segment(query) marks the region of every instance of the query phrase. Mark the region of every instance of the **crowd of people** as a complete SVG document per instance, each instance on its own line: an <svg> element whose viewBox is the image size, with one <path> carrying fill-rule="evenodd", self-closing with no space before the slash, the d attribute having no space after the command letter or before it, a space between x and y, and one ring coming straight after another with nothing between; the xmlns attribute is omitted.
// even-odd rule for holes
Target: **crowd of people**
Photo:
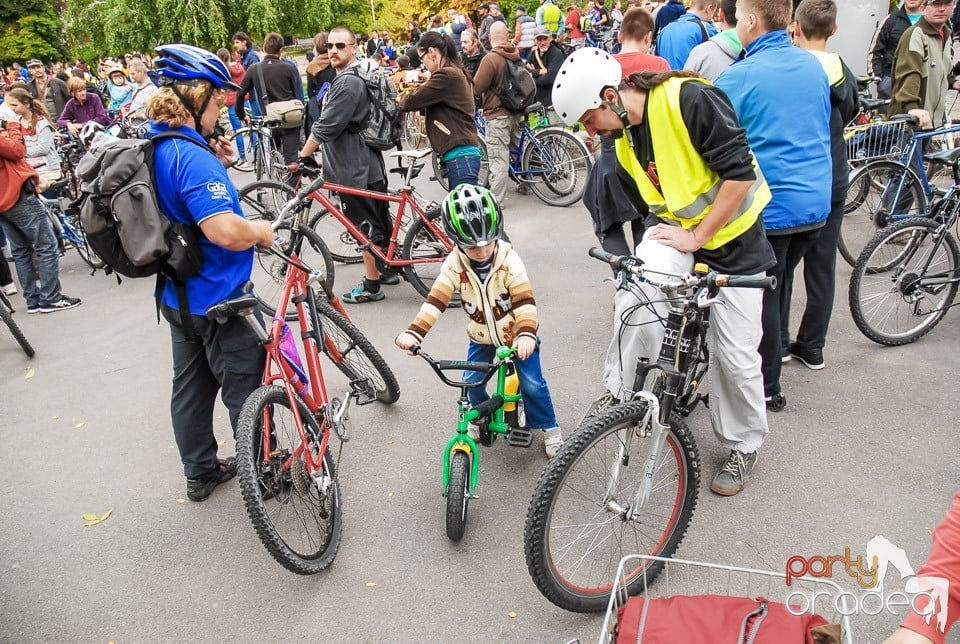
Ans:
<svg viewBox="0 0 960 644"><path fill-rule="evenodd" d="M714 432L729 454L712 479L711 490L726 497L742 492L754 471L769 427L767 415L787 407L780 367L794 358L813 370L822 369L834 295L836 246L849 177L842 129L859 110L855 74L827 45L838 29L835 0L735 0L672 0L663 4L590 0L586 8L541 0L537 8L517 6L511 27L496 2L479 4L475 19L454 9L430 16L424 28L412 20L397 43L386 30L360 34L340 26L314 36L304 80L295 61L283 55L283 36L267 33L260 48L242 31L216 54L185 45L158 46L156 61L137 53L99 62L96 75L83 63L46 66L37 59L9 68L0 114L0 231L6 233L29 313L60 311L80 304L60 291L55 238L36 194L43 180L57 175L56 127L75 135L87 123L126 117L148 123L149 134L175 130L183 136L157 142L157 191L166 216L202 230L203 275L188 280L188 311L171 291L163 294L162 312L170 327L174 359L172 417L191 501L202 501L237 471L232 459L218 459L212 426L213 403L221 388L234 425L245 397L259 384L263 347L240 320L217 326L203 315L207 307L236 293L249 277L255 247L273 244L269 225L244 220L227 168L246 153L242 139L231 145L217 125L227 119L234 129L278 103L302 102L302 120L273 132L285 161L311 163L319 150L326 178L346 186L384 191L386 179L383 156L362 139L373 105L364 76L385 68L401 89L397 108L424 113L428 141L446 168L451 190L441 207L442 222L456 244L422 309L395 344L408 351L421 341L458 290L470 317L468 360L486 360L497 343L514 344L531 427L543 430L548 458L564 445L540 363L536 304L524 264L503 235L510 149L516 142L521 115L506 109L500 97L508 64L522 62L536 83L538 97L555 123L582 124L589 136L600 136L600 151L584 201L600 243L611 252L635 254L651 267L673 272L689 271L696 261L731 274L776 276L777 286L766 291L725 287L712 317L710 418ZM925 126L945 123L947 90L955 86L949 0L906 0L879 28L869 57L892 114L909 113ZM626 290L616 294L613 335L604 366L605 395L592 407L596 411L631 397L638 357L656 358L662 338L663 297L647 284L644 302ZM343 212L379 246L385 245L392 225L386 202L344 195ZM342 298L351 305L383 301L384 287L402 281L367 250L363 254L364 278ZM807 306L794 334L789 325L794 273L802 262ZM484 135L490 171L490 189L478 185L481 159L475 112L479 108L487 122ZM616 32L616 54L591 44L601 32ZM8 295L18 292L5 261L0 263L0 286Z"/></svg>

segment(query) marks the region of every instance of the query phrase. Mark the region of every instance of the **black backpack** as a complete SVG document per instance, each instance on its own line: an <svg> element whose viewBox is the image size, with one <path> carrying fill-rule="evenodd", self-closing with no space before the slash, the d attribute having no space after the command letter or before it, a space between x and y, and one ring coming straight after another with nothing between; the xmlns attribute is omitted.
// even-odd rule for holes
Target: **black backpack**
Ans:
<svg viewBox="0 0 960 644"><path fill-rule="evenodd" d="M391 78L380 69L370 71L354 67L350 70L364 81L370 105L370 111L366 126L360 133L365 145L379 151L385 151L396 148L400 144L403 128L403 116L396 104L398 91Z"/></svg>
<svg viewBox="0 0 960 644"><path fill-rule="evenodd" d="M89 246L106 264L105 272L132 278L156 276L158 320L160 300L167 279L175 284L181 311L189 310L186 298L185 280L199 273L202 268L201 233L199 227L171 220L162 213L156 198L154 163L154 142L175 137L199 146L199 142L177 132L165 132L148 139L102 139L92 146L78 164L77 173L81 181L81 196L77 202L81 224Z"/></svg>
<svg viewBox="0 0 960 644"><path fill-rule="evenodd" d="M501 104L508 112L521 113L536 101L536 84L531 74L525 67L526 63L522 60L513 61L504 57L505 63L503 82L498 94Z"/></svg>

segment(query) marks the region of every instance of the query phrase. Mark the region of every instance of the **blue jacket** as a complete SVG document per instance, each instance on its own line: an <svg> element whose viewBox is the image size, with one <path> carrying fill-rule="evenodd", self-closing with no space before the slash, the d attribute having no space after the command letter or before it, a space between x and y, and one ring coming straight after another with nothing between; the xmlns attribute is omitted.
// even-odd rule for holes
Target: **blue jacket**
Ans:
<svg viewBox="0 0 960 644"><path fill-rule="evenodd" d="M703 21L698 15L691 13L685 13L672 23L666 26L660 33L657 39L657 54L667 60L672 70L682 70L691 50L696 46L708 40L719 33L711 23Z"/></svg>
<svg viewBox="0 0 960 644"><path fill-rule="evenodd" d="M832 178L830 136L830 88L822 67L812 54L792 45L785 30L777 30L763 35L744 49L745 57L735 62L717 78L716 85L729 96L772 193L772 200L764 210L763 218L768 234L783 234L822 226L830 210Z"/></svg>
<svg viewBox="0 0 960 644"><path fill-rule="evenodd" d="M654 38L658 37L658 33L662 30L669 24L677 20L679 16L684 14L686 11L684 4L679 0L670 0L667 4L663 5L657 10L657 14L655 20Z"/></svg>

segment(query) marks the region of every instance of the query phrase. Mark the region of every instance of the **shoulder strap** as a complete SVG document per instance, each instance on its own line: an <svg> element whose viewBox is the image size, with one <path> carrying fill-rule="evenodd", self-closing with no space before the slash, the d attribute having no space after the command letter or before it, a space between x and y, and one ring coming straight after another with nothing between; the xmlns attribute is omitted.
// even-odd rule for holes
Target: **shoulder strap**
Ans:
<svg viewBox="0 0 960 644"><path fill-rule="evenodd" d="M697 15L695 19L698 24L701 32L701 43L705 42L709 40L709 34L705 25L703 21Z"/></svg>
<svg viewBox="0 0 960 644"><path fill-rule="evenodd" d="M263 74L263 62L259 62L254 65L257 71L258 83L260 92L258 98L262 111L265 113L268 102L265 82Z"/></svg>

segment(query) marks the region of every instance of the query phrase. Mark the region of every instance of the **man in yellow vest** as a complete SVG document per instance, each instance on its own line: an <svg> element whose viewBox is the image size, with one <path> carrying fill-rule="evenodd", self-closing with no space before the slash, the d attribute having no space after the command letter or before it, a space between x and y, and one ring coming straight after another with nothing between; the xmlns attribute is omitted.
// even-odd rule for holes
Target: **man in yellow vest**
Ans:
<svg viewBox="0 0 960 644"><path fill-rule="evenodd" d="M637 72L622 80L622 68L610 55L594 47L575 51L562 65L552 90L556 112L569 126L580 121L591 136L599 133L614 138L619 172L628 195L644 200L650 211L646 232L635 253L650 268L673 272L691 271L695 260L723 273L761 276L776 263L760 216L771 195L727 97L707 82L688 72ZM713 492L728 496L741 492L756 465L757 453L768 431L759 348L761 336L762 290L726 287L719 292L724 304L713 307L708 339L711 352L710 414L714 434L731 453L710 484ZM639 356L655 361L659 353L667 307L662 292L646 283L644 303L631 293L620 289L615 298L614 335L607 356L604 376L608 402L630 399Z"/></svg>

